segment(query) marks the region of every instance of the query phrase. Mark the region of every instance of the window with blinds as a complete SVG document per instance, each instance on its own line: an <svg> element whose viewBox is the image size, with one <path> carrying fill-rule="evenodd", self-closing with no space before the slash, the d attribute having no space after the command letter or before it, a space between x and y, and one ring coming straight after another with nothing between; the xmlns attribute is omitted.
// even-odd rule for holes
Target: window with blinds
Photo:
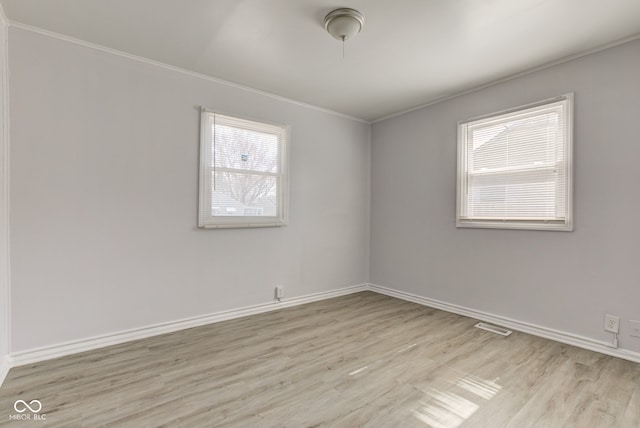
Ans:
<svg viewBox="0 0 640 428"><path fill-rule="evenodd" d="M459 122L458 127L458 163L457 226L518 229L557 230L569 231L573 229L572 220L572 112L573 94L566 95L508 111Z"/></svg>
<svg viewBox="0 0 640 428"><path fill-rule="evenodd" d="M201 115L199 227L205 228L226 227L252 227L281 226L287 224L287 200L288 184L287 147L288 127L249 120L220 114L203 109Z"/></svg>

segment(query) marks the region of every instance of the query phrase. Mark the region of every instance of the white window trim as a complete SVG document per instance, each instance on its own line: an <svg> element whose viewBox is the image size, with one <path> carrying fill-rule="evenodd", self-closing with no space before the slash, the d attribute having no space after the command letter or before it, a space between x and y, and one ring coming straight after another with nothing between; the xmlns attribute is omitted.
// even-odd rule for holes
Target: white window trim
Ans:
<svg viewBox="0 0 640 428"><path fill-rule="evenodd" d="M457 126L458 134L456 213L456 228L482 228L505 229L560 231L573 231L573 225L573 111L574 93L568 93L560 96L525 105L471 118L458 122ZM466 142L465 136L467 127L471 122L516 112L560 101L566 101L565 112L566 125L565 130L566 180L566 211L564 221L525 220L527 219L515 220L511 219L507 220L467 219L461 217L466 198L467 180L466 165L467 161Z"/></svg>
<svg viewBox="0 0 640 428"><path fill-rule="evenodd" d="M272 122L222 112L201 107L201 122L199 164L199 190L198 227L203 229L232 228L275 227L286 226L288 222L289 208L289 156L290 126ZM279 216L221 216L205 215L205 209L211 212L211 189L206 189L205 174L210 174L214 168L207 163L207 154L211 154L211 148L207 137L211 134L207 128L208 118L210 114L217 114L254 122L270 126L281 128L283 132L282 136L279 174L265 173L257 171L245 171L250 174L276 176L280 178L279 189L278 208ZM233 169L233 172L242 173L243 170ZM225 168L217 168L217 170L228 170Z"/></svg>

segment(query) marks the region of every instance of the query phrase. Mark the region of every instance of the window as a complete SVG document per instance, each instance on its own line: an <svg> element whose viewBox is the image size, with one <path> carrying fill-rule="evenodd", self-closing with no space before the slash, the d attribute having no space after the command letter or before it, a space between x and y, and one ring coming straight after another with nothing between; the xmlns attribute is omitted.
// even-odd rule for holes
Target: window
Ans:
<svg viewBox="0 0 640 428"><path fill-rule="evenodd" d="M573 94L567 94L560 97L507 111L459 122L458 127L457 227L501 228L506 229L572 230L572 112Z"/></svg>
<svg viewBox="0 0 640 428"><path fill-rule="evenodd" d="M287 221L287 200L288 186L287 163L287 149L288 127L243 119L220 114L203 109L201 115L200 184L199 207L199 228L284 226Z"/></svg>

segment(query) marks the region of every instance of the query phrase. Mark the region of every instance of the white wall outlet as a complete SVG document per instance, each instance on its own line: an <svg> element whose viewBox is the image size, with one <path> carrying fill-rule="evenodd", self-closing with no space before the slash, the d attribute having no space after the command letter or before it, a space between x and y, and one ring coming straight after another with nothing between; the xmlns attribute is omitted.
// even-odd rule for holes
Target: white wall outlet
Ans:
<svg viewBox="0 0 640 428"><path fill-rule="evenodd" d="M607 314L606 316L605 314L604 330L610 332L615 333L619 333L619 321L620 321L619 317Z"/></svg>
<svg viewBox="0 0 640 428"><path fill-rule="evenodd" d="M284 287L281 285L277 285L275 288L275 299L279 301L283 298L284 294Z"/></svg>
<svg viewBox="0 0 640 428"><path fill-rule="evenodd" d="M636 337L640 337L640 321L634 320L630 320L629 319L628 324L630 331L630 336Z"/></svg>

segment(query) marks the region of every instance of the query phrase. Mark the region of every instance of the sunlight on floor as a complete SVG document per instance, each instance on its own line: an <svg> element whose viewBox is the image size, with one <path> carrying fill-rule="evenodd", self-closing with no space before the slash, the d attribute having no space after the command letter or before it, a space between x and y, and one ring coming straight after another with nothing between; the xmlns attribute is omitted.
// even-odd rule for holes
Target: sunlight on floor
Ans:
<svg viewBox="0 0 640 428"><path fill-rule="evenodd" d="M412 349L416 347L417 345L418 344L414 343L413 344L405 346L396 351L396 353L401 353Z"/></svg>
<svg viewBox="0 0 640 428"><path fill-rule="evenodd" d="M457 427L473 414L480 406L468 400L453 393L434 391L428 394L433 398L433 402L426 403L421 410L415 412L416 417L434 428L453 428Z"/></svg>
<svg viewBox="0 0 640 428"><path fill-rule="evenodd" d="M456 385L487 400L490 399L498 393L502 388L502 387L493 381L487 381L470 375L460 378L456 381Z"/></svg>
<svg viewBox="0 0 640 428"><path fill-rule="evenodd" d="M433 389L427 392L429 398L425 401L421 403L422 407L420 409L413 412L415 417L433 428L456 428L473 415L480 407L482 403L478 404L453 392L443 392ZM478 397L486 400L490 399L500 392L502 387L496 383L497 379L493 381L484 380L470 375L459 377L454 383L455 386L473 394Z"/></svg>
<svg viewBox="0 0 640 428"><path fill-rule="evenodd" d="M369 366L365 366L361 368L353 371L349 373L349 376L352 376L357 374L367 369L368 367Z"/></svg>

